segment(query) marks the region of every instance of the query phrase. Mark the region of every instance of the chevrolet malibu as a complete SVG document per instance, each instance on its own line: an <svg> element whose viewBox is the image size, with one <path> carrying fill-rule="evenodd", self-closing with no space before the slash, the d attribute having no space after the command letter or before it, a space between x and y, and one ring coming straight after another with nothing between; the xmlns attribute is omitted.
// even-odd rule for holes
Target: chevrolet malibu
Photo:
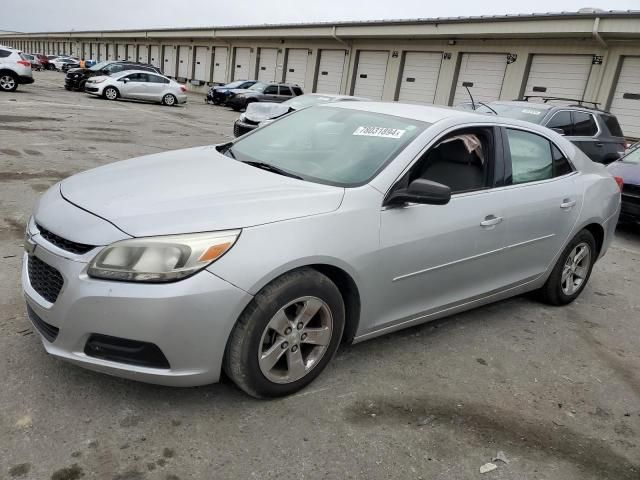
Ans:
<svg viewBox="0 0 640 480"><path fill-rule="evenodd" d="M22 281L29 317L50 354L94 370L141 381L174 386L191 386L217 382L223 370L244 392L257 397L283 396L303 388L324 370L341 343L358 342L529 291L552 305L569 304L584 290L595 261L604 255L612 239L620 208L620 188L615 178L557 133L530 123L444 108L365 102L341 102L298 111L227 144L157 154L100 167L63 180L42 195L27 226Z"/></svg>

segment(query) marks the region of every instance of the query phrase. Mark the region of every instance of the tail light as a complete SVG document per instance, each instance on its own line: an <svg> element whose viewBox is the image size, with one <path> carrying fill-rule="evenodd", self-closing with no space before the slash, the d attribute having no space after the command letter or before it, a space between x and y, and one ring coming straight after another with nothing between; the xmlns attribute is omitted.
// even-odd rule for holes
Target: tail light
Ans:
<svg viewBox="0 0 640 480"><path fill-rule="evenodd" d="M26 66L31 66L31 63L29 61L23 60L18 60L15 62L19 65Z"/></svg>
<svg viewBox="0 0 640 480"><path fill-rule="evenodd" d="M180 89L182 92L186 92L187 90L186 86L184 85L180 85Z"/></svg>
<svg viewBox="0 0 640 480"><path fill-rule="evenodd" d="M620 190L621 191L622 191L624 183L623 178L618 176L614 176L614 178Z"/></svg>

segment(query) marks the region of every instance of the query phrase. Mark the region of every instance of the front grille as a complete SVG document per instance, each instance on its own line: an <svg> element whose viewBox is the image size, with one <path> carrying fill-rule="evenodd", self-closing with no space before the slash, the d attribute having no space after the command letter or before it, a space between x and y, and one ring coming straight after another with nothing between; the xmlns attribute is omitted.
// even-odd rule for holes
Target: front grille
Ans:
<svg viewBox="0 0 640 480"><path fill-rule="evenodd" d="M49 242L59 248L68 252L80 255L84 254L95 248L95 246L78 243L63 238L44 228L40 225L36 224L41 236Z"/></svg>
<svg viewBox="0 0 640 480"><path fill-rule="evenodd" d="M28 269L29 281L33 289L46 300L52 304L56 301L64 283L63 277L58 270L34 256L28 257Z"/></svg>
<svg viewBox="0 0 640 480"><path fill-rule="evenodd" d="M98 88L96 87L85 87L85 91L90 92L97 92L98 90Z"/></svg>
<svg viewBox="0 0 640 480"><path fill-rule="evenodd" d="M240 125L236 122L234 125L234 136L237 137L241 136L253 130L253 129Z"/></svg>
<svg viewBox="0 0 640 480"><path fill-rule="evenodd" d="M99 334L92 334L87 341L84 352L88 356L116 362L153 368L170 369L169 363L165 356L157 345L150 343Z"/></svg>
<svg viewBox="0 0 640 480"><path fill-rule="evenodd" d="M50 342L54 342L57 337L60 330L56 327L47 323L38 316L28 304L27 309L28 316L34 326L43 337Z"/></svg>

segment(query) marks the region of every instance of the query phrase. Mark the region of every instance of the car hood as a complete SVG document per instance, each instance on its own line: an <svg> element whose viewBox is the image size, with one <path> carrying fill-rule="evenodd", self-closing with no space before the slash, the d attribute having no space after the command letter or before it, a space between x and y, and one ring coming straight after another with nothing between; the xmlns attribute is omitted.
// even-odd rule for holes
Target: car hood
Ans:
<svg viewBox="0 0 640 480"><path fill-rule="evenodd" d="M69 202L110 222L126 233L134 237L211 231L246 227L331 212L338 208L344 195L343 188L312 183L276 174L239 162L219 153L213 145L156 154L115 163L72 176L61 183L61 194Z"/></svg>
<svg viewBox="0 0 640 480"><path fill-rule="evenodd" d="M621 177L626 184L631 184L640 185L640 164L632 163L628 163L621 161L617 161L608 165L607 169L611 175L617 176Z"/></svg>
<svg viewBox="0 0 640 480"><path fill-rule="evenodd" d="M250 93L248 94L260 93L258 92L253 90L245 89L229 89L229 91L237 95L245 94Z"/></svg>
<svg viewBox="0 0 640 480"><path fill-rule="evenodd" d="M83 74L92 73L89 69L85 68L69 68L68 71L68 73L81 73Z"/></svg>
<svg viewBox="0 0 640 480"><path fill-rule="evenodd" d="M252 103L248 105L244 117L247 119L254 122L261 122L265 120L277 118L289 112L290 111L290 107L281 103L260 102L258 103Z"/></svg>

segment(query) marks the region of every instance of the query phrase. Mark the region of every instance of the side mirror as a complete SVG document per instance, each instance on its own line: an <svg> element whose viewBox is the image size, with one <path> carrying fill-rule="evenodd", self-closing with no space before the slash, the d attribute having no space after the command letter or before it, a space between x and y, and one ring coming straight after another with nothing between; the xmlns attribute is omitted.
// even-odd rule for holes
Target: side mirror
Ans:
<svg viewBox="0 0 640 480"><path fill-rule="evenodd" d="M124 78L119 80L124 83L128 83L129 81L129 79L128 78Z"/></svg>
<svg viewBox="0 0 640 480"><path fill-rule="evenodd" d="M564 130L560 128L554 128L556 127L552 128L551 129L551 130L561 135L565 135Z"/></svg>
<svg viewBox="0 0 640 480"><path fill-rule="evenodd" d="M398 206L410 203L441 205L447 204L451 198L451 190L448 186L428 180L422 179L417 179L410 183L406 189L402 188L394 191L387 197L384 204L390 206Z"/></svg>

